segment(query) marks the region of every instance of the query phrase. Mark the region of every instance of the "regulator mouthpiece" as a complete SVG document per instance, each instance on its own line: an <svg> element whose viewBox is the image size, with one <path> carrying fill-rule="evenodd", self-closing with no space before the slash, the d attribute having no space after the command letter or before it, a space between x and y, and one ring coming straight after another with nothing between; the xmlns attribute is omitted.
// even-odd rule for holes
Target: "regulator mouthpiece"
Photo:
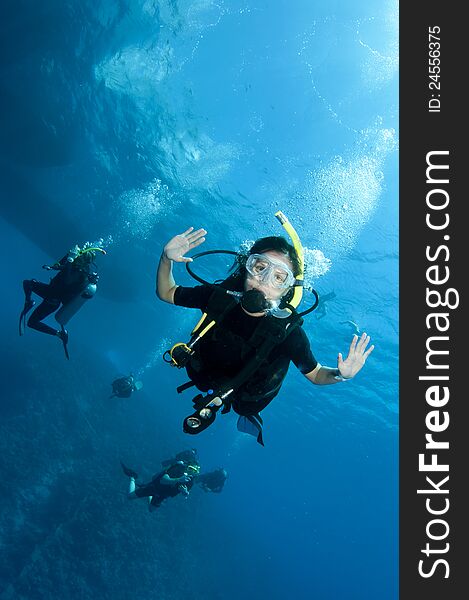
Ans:
<svg viewBox="0 0 469 600"><path fill-rule="evenodd" d="M252 289L245 292L244 293L241 299L241 305L247 312L252 313L256 313L263 312L271 308L271 304L266 298L264 294L260 290Z"/></svg>

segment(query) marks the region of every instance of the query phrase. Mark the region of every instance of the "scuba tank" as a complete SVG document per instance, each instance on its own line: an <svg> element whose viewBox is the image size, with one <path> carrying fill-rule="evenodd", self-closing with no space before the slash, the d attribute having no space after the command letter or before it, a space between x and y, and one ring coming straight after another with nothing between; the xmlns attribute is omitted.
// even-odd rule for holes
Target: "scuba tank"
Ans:
<svg viewBox="0 0 469 600"><path fill-rule="evenodd" d="M73 316L74 316L87 300L91 299L95 295L97 288L97 281L98 277L96 273L89 276L90 281L80 294L77 295L59 309L55 315L55 319L60 325L65 326Z"/></svg>

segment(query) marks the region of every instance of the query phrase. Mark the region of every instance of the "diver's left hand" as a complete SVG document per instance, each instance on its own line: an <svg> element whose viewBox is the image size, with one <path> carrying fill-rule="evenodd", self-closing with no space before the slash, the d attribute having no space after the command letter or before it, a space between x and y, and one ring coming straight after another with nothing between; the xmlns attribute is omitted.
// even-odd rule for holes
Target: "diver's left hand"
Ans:
<svg viewBox="0 0 469 600"><path fill-rule="evenodd" d="M338 367L340 375L346 379L351 379L362 369L368 357L374 349L374 345L371 345L367 350L367 347L370 341L370 337L364 332L359 339L357 335L353 336L348 355L344 361L341 353L338 354Z"/></svg>

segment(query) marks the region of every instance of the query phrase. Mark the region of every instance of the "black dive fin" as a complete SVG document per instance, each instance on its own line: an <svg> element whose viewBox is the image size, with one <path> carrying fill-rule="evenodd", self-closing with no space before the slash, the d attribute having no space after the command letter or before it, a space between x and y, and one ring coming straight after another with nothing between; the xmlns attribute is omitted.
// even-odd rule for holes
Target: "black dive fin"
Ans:
<svg viewBox="0 0 469 600"><path fill-rule="evenodd" d="M65 355L68 360L70 359L67 346L68 344L68 340L69 338L67 330L66 331L62 324L61 329L61 331L59 336L63 344Z"/></svg>
<svg viewBox="0 0 469 600"><path fill-rule="evenodd" d="M247 433L256 437L258 443L264 446L262 431L262 427L263 423L262 418L257 414L253 415L245 416L239 416L237 424L237 429L242 432Z"/></svg>
<svg viewBox="0 0 469 600"><path fill-rule="evenodd" d="M34 300L25 301L25 302L23 310L20 315L19 322L19 335L21 336L24 334L26 317L27 313L32 309L35 304Z"/></svg>
<svg viewBox="0 0 469 600"><path fill-rule="evenodd" d="M131 469L127 467L120 461L121 466L123 471L125 475L129 477L134 477L132 478L136 479L138 478L138 474L134 471Z"/></svg>

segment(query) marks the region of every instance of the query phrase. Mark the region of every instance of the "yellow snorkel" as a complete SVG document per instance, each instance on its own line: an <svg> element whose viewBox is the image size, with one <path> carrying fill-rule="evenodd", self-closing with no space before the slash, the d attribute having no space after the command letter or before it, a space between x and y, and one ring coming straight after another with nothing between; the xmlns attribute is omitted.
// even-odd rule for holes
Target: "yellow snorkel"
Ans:
<svg viewBox="0 0 469 600"><path fill-rule="evenodd" d="M300 273L295 278L298 283L295 287L293 297L289 304L295 308L297 308L302 300L303 292L304 270L304 251L299 237L296 231L286 216L281 211L277 211L275 216L288 234L298 257L300 264Z"/></svg>

